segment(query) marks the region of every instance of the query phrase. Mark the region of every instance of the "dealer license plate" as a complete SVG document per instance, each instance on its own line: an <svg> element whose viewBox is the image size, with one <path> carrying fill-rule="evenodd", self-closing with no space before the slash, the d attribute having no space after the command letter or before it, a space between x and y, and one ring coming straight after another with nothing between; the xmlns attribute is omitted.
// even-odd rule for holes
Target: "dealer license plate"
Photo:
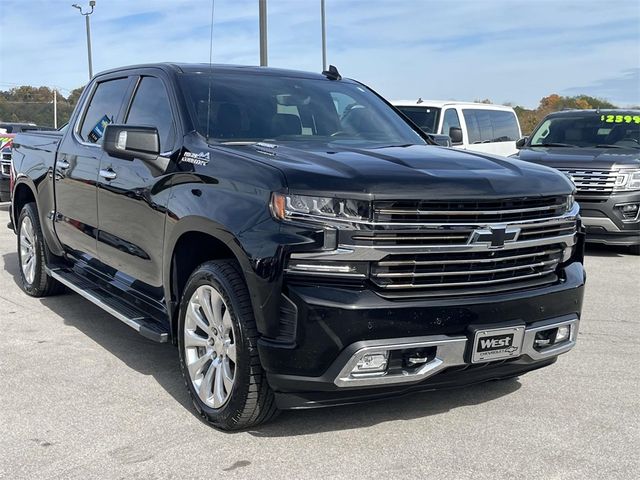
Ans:
<svg viewBox="0 0 640 480"><path fill-rule="evenodd" d="M486 362L508 358L514 358L520 356L524 334L524 326L479 330L475 332L471 363L477 363Z"/></svg>

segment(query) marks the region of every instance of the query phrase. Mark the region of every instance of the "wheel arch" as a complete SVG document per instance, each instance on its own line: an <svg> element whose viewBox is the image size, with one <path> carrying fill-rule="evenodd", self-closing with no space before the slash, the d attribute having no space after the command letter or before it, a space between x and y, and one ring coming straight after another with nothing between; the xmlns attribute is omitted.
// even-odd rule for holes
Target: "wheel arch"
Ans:
<svg viewBox="0 0 640 480"><path fill-rule="evenodd" d="M180 299L185 286L190 275L198 266L207 261L223 259L232 259L238 261L241 267L241 274L248 285L249 283L246 272L251 270L249 258L233 235L221 226L210 220L199 217L182 219L174 228L168 240L165 244L165 263L163 271L164 283L164 292L167 303L172 337L175 343L177 329Z"/></svg>
<svg viewBox="0 0 640 480"><path fill-rule="evenodd" d="M14 229L17 233L17 227L16 223L23 207L27 204L32 202L35 203L38 211L38 215L41 216L41 213L38 207L37 197L35 193L35 187L29 183L25 178L17 181L12 194L12 200L11 204L12 214L12 218ZM42 218L40 218L41 224L42 222Z"/></svg>

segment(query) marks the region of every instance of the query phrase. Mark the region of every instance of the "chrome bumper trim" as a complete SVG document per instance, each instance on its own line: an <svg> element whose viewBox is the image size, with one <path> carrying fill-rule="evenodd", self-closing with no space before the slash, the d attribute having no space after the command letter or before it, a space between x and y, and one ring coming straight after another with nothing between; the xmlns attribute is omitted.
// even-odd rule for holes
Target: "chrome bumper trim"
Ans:
<svg viewBox="0 0 640 480"><path fill-rule="evenodd" d="M365 347L354 353L339 373L334 382L339 387L386 385L418 381L436 374L447 367L464 364L464 354L467 341L467 337L452 337L440 335L431 337L425 341L411 341L411 339L402 339L376 342L381 344L379 345ZM375 377L370 374L365 374L355 377L350 373L364 355L393 350L399 350L413 348L425 348L429 347L436 347L436 357L411 373L404 371L400 374L380 376Z"/></svg>
<svg viewBox="0 0 640 480"><path fill-rule="evenodd" d="M610 232L619 232L621 231L612 220L607 217L582 217L582 221L585 226L601 227Z"/></svg>
<svg viewBox="0 0 640 480"><path fill-rule="evenodd" d="M528 356L534 360L544 360L567 352L573 348L576 344L579 326L579 318L574 318L547 325L526 329L523 341L522 354ZM571 326L570 340L539 350L534 349L534 340L537 332L560 327L567 325Z"/></svg>
<svg viewBox="0 0 640 480"><path fill-rule="evenodd" d="M467 343L472 342L465 336L452 337L444 335L426 337L380 340L373 341L368 345L357 350L344 365L334 380L335 385L342 388L351 387L383 386L404 383L415 383L435 375L448 367L470 364L465 357ZM545 322L541 325L526 328L524 334L520 357L527 356L534 360L542 360L551 358L567 352L575 346L578 334L579 320L576 316L555 322ZM434 358L411 372L404 370L395 374L361 374L353 375L352 370L365 355L389 351L429 347L436 347L436 353ZM534 343L536 332L557 328L566 325L571 325L571 332L570 337L567 341L539 350L534 348Z"/></svg>

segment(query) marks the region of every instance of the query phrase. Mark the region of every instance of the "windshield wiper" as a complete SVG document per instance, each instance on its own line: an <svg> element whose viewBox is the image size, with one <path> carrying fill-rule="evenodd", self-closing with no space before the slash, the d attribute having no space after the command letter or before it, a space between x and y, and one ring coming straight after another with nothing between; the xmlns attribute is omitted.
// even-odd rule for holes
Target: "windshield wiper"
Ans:
<svg viewBox="0 0 640 480"><path fill-rule="evenodd" d="M577 148L577 146L575 145L560 143L543 143L541 144L534 144L530 146L533 147L562 147Z"/></svg>
<svg viewBox="0 0 640 480"><path fill-rule="evenodd" d="M617 145L603 144L599 144L594 147L595 148L612 148L623 149L636 148L640 148L640 144L638 147L632 146L623 146Z"/></svg>

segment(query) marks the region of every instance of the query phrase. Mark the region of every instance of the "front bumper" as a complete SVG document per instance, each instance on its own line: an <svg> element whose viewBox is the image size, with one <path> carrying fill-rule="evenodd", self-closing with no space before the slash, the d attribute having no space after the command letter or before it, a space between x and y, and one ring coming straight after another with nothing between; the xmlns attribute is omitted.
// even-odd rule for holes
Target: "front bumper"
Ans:
<svg viewBox="0 0 640 480"><path fill-rule="evenodd" d="M585 225L587 234L586 241L590 243L598 243L610 245L635 245L640 244L640 214L631 219L625 219L622 215L620 208L622 205L635 204L640 204L640 192L630 192L626 193L616 193L606 198L578 197L583 225Z"/></svg>
<svg viewBox="0 0 640 480"><path fill-rule="evenodd" d="M408 301L392 301L381 298L372 291L318 286L289 285L286 293L299 314L296 345L282 345L264 340L259 341L260 356L269 381L276 394L280 408L300 408L340 404L385 397L417 390L444 388L471 384L490 379L513 376L554 363L556 356L573 347L575 336L564 350L549 351L547 355L538 355L526 347L519 358L471 365L468 359L469 329L486 324L510 325L515 323L526 326L527 333L541 325L562 321L575 322L576 331L582 305L585 276L581 262L575 262L565 267L564 281L547 287L460 299L439 299ZM426 366L425 375L390 384L355 384L347 388L338 381L342 371L357 352L363 348L393 342L435 342L442 341L449 351L440 361Z"/></svg>

